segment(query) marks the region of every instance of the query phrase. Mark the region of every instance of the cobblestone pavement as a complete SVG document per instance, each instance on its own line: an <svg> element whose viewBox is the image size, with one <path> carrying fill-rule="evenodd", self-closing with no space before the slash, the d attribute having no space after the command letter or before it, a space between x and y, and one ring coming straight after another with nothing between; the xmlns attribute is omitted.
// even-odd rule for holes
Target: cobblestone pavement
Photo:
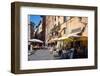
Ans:
<svg viewBox="0 0 100 76"><path fill-rule="evenodd" d="M51 54L50 53L49 49L39 49L41 50L36 50L34 54L28 56L28 57L29 62L31 60L54 60L56 58Z"/></svg>

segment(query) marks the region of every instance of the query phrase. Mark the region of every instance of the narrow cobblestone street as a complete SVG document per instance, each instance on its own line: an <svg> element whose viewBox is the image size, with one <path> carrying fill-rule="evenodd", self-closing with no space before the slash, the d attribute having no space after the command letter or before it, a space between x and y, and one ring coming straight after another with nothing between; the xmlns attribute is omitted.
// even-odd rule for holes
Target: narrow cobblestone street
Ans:
<svg viewBox="0 0 100 76"><path fill-rule="evenodd" d="M54 60L56 58L51 54L50 53L49 49L39 49L41 50L36 50L35 53L29 56L28 55L28 60Z"/></svg>

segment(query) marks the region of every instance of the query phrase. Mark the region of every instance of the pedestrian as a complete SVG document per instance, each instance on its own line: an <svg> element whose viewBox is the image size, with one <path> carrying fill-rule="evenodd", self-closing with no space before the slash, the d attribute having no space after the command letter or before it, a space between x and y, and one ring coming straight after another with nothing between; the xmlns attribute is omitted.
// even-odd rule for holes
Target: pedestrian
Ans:
<svg viewBox="0 0 100 76"><path fill-rule="evenodd" d="M74 59L79 58L80 58L79 53L79 47L76 47L74 51L73 59L74 57Z"/></svg>
<svg viewBox="0 0 100 76"><path fill-rule="evenodd" d="M66 53L66 48L64 47L62 48L61 59L66 59L67 53L66 55L67 51Z"/></svg>

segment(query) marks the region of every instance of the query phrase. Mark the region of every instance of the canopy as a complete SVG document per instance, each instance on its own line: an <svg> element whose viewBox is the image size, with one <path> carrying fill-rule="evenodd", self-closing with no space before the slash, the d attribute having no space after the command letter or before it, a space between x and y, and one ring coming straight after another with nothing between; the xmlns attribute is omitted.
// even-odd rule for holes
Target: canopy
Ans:
<svg viewBox="0 0 100 76"><path fill-rule="evenodd" d="M59 38L55 38L50 41L57 41L58 39Z"/></svg>
<svg viewBox="0 0 100 76"><path fill-rule="evenodd" d="M29 42L34 42L43 43L43 41L38 39L30 39Z"/></svg>
<svg viewBox="0 0 100 76"><path fill-rule="evenodd" d="M88 37L84 36L82 36L78 39L80 40L84 40L82 41L87 40L88 40Z"/></svg>
<svg viewBox="0 0 100 76"><path fill-rule="evenodd" d="M71 38L65 37L61 37L57 39L60 40L69 41L73 41L73 39Z"/></svg>
<svg viewBox="0 0 100 76"><path fill-rule="evenodd" d="M79 35L73 34L69 34L68 37L72 37L77 38L82 37Z"/></svg>

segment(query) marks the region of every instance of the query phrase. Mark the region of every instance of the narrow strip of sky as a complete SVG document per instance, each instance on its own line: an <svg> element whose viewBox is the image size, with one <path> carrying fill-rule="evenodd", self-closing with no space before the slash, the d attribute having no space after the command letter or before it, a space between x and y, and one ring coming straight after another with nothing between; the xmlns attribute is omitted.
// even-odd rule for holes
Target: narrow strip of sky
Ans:
<svg viewBox="0 0 100 76"><path fill-rule="evenodd" d="M36 24L35 26L38 26L39 23L42 19L40 15L28 15L30 16L29 19L30 17L30 22L32 22Z"/></svg>

